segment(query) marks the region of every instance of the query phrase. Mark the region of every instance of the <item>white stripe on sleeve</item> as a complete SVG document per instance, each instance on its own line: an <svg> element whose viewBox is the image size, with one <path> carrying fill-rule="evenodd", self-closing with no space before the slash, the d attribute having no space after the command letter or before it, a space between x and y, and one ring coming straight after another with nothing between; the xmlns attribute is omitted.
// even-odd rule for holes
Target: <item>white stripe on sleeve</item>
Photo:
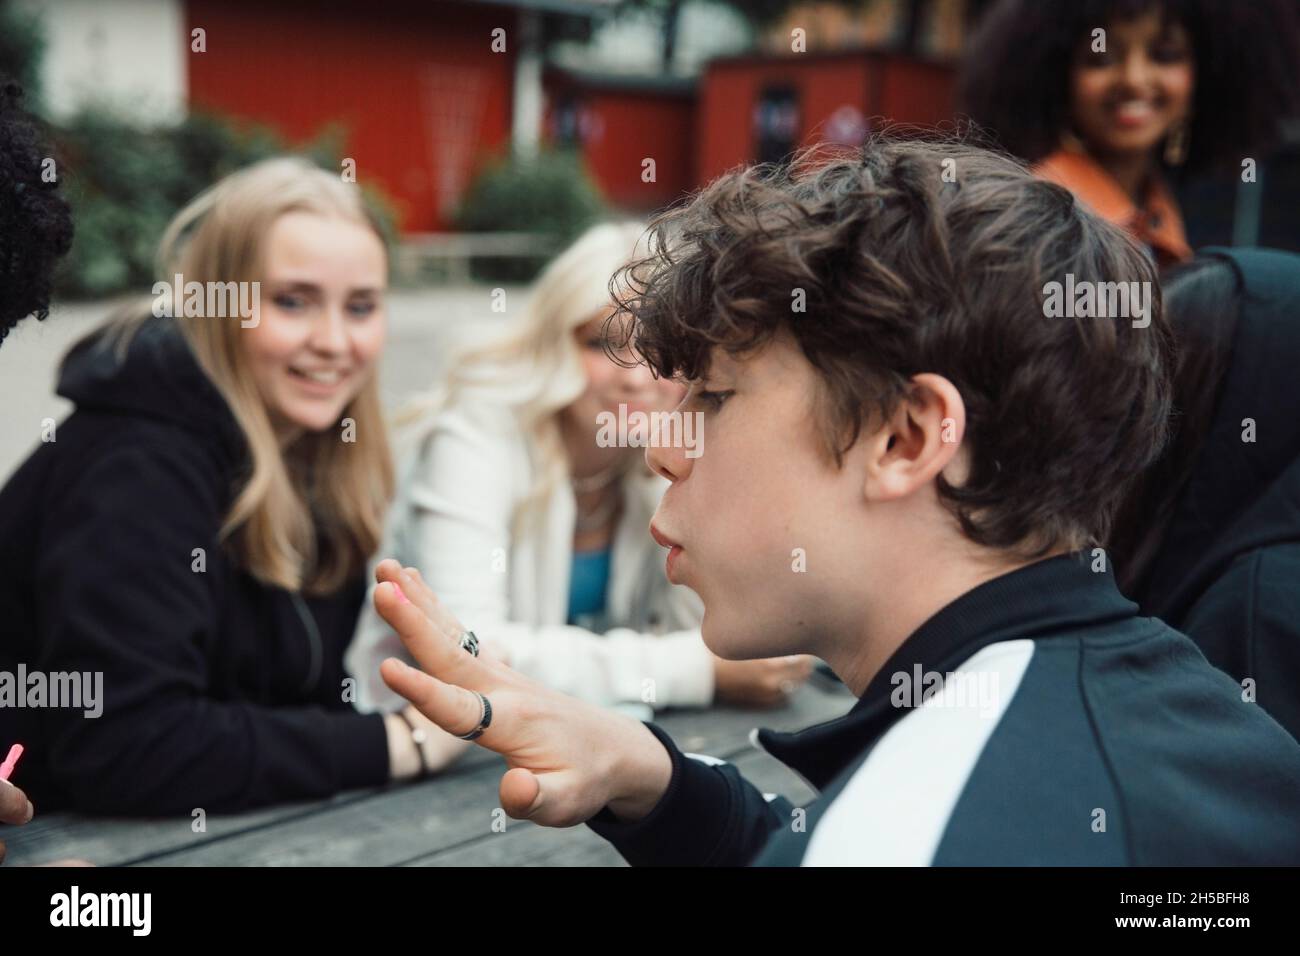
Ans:
<svg viewBox="0 0 1300 956"><path fill-rule="evenodd" d="M1034 652L1033 640L1015 640L986 646L960 666L944 687L889 729L814 827L802 866L930 865L957 802L985 746L1014 697ZM892 684L909 690L914 674Z"/></svg>

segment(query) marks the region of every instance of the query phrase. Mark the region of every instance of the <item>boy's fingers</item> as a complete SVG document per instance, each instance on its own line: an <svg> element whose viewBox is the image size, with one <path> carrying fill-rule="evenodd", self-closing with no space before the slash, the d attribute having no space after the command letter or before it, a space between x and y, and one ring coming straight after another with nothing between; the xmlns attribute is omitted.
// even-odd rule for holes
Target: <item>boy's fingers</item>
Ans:
<svg viewBox="0 0 1300 956"><path fill-rule="evenodd" d="M440 605L434 593L424 582L417 569L413 567L406 567L401 569L400 578L395 578L393 583L399 583L410 600L419 606L437 625L442 626L447 613Z"/></svg>
<svg viewBox="0 0 1300 956"><path fill-rule="evenodd" d="M402 567L400 563L394 559L387 558L380 561L376 567L375 572L375 577L377 582L389 581L393 580Z"/></svg>
<svg viewBox="0 0 1300 956"><path fill-rule="evenodd" d="M483 671L474 657L438 631L425 613L407 599L394 583L385 581L375 589L374 602L377 611L398 635L415 660L424 671L450 683L476 688Z"/></svg>
<svg viewBox="0 0 1300 956"><path fill-rule="evenodd" d="M390 688L412 703L423 715L448 733L458 735L469 733L477 727L482 715L482 708L477 695L460 687L445 683L394 658L390 658L381 663L381 675Z"/></svg>
<svg viewBox="0 0 1300 956"><path fill-rule="evenodd" d="M455 617L437 598L420 577L418 570L412 567L403 568L394 561L385 561L377 568L376 577L381 583L387 581L399 587L407 598L424 612L434 626L435 630L452 640L456 640L465 629Z"/></svg>
<svg viewBox="0 0 1300 956"><path fill-rule="evenodd" d="M399 587L408 600L420 607L427 614L431 614L431 605L436 604L432 594L424 585L412 578L408 570L392 559L385 559L376 568L376 580L381 584L387 582Z"/></svg>
<svg viewBox="0 0 1300 956"><path fill-rule="evenodd" d="M404 567L394 559L385 559L377 565L375 574L377 582L382 583L386 581L400 585L409 598L415 603L423 605L436 604L436 598L420 576L417 569L413 567Z"/></svg>
<svg viewBox="0 0 1300 956"><path fill-rule="evenodd" d="M412 586L409 577L402 581L400 585L408 598L426 614L444 636L451 637L444 611L431 599L431 594L427 590Z"/></svg>

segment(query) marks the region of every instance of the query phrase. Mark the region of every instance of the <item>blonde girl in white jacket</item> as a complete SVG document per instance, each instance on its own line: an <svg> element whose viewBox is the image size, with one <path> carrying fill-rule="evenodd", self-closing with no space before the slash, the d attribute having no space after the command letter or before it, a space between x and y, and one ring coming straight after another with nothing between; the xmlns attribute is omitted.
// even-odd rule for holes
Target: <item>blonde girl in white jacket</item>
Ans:
<svg viewBox="0 0 1300 956"><path fill-rule="evenodd" d="M778 704L810 670L804 657L731 663L714 657L699 637L702 607L693 592L667 582L663 552L648 534L648 523L667 483L645 468L643 447L604 447L597 441L600 412L671 410L683 395L680 385L659 381L625 355L616 363L605 348L604 323L613 308L608 281L636 252L643 226L626 223L594 226L549 265L537 282L522 320L505 339L452 361L448 378L397 437L409 450L380 554L415 567L449 610L518 670L587 700L644 713L663 707L705 706L717 699L751 705ZM367 600L348 657L348 669L358 679L358 706L364 710L397 710L406 702L388 689L377 672L382 659L405 651Z"/></svg>

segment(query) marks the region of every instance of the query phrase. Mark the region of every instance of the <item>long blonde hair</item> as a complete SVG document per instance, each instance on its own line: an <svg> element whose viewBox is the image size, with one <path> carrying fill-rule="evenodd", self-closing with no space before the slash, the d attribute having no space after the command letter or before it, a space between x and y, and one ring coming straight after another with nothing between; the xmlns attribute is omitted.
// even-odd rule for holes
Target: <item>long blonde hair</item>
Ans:
<svg viewBox="0 0 1300 956"><path fill-rule="evenodd" d="M559 424L559 413L582 395L587 384L575 331L612 304L610 280L618 270L636 257L645 236L645 224L631 220L593 225L546 266L534 284L525 312L507 333L489 343L465 350L452 360L442 386L411 405L396 419L399 425L432 420L438 410L464 401L497 400L510 404L529 442L537 466L535 483L514 516L523 519L560 483L568 479L569 467Z"/></svg>
<svg viewBox="0 0 1300 956"><path fill-rule="evenodd" d="M339 417L353 419L355 441L342 441L338 432L306 432L282 449L239 340L240 321L177 316L176 321L201 368L226 401L247 442L252 465L223 522L220 538L241 567L266 584L318 594L333 592L361 570L381 539L384 515L393 492L393 470L376 376L372 375ZM282 157L265 160L228 175L194 199L176 215L163 235L157 257L159 275L167 282L177 273L187 282L259 281L264 240L276 219L287 212L304 211L341 218L369 227L383 240L383 232L363 201L359 188L301 158ZM126 343L150 313L135 306L114 322L119 342Z"/></svg>

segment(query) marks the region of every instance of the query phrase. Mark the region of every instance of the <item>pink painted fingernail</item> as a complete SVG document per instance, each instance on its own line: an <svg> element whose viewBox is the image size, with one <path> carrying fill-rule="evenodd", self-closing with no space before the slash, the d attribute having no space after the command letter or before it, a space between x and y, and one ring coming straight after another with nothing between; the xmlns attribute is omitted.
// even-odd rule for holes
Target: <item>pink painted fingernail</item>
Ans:
<svg viewBox="0 0 1300 956"><path fill-rule="evenodd" d="M400 603L406 604L410 603L408 598L407 598L399 585L394 582L391 582Z"/></svg>
<svg viewBox="0 0 1300 956"><path fill-rule="evenodd" d="M24 749L23 745L19 743L14 743L10 749L3 763L0 763L0 780L8 781L18 761L24 753Z"/></svg>

